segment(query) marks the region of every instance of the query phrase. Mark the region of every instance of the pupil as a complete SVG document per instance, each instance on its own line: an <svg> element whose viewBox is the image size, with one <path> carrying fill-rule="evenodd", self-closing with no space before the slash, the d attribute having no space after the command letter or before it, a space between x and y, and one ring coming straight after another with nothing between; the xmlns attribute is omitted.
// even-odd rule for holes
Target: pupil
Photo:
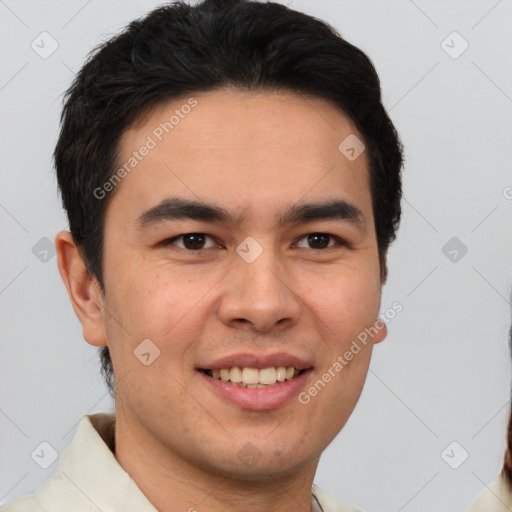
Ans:
<svg viewBox="0 0 512 512"><path fill-rule="evenodd" d="M192 249L200 249L201 247L204 243L204 236L200 234L191 234L184 236L184 244L187 248Z"/></svg>
<svg viewBox="0 0 512 512"><path fill-rule="evenodd" d="M328 246L328 236L321 234L316 233L314 234L309 235L308 240L310 244L314 248L324 248Z"/></svg>

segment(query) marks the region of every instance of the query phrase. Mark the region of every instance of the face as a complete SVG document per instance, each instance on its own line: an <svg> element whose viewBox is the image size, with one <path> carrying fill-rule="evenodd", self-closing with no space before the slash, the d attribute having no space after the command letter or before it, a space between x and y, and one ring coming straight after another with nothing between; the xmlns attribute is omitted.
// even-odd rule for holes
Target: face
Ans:
<svg viewBox="0 0 512 512"><path fill-rule="evenodd" d="M102 327L87 340L96 345L109 345L116 378L116 413L135 431L160 446L163 453L182 458L204 469L252 479L287 474L312 465L347 421L362 391L374 343L385 338L385 328L348 360L344 356L360 333L376 323L380 306L381 283L366 154L351 161L337 148L348 135L359 135L351 120L331 102L280 92L268 93L221 89L159 106L123 135L118 162L120 168L127 162L108 204L104 234L104 287Z"/></svg>

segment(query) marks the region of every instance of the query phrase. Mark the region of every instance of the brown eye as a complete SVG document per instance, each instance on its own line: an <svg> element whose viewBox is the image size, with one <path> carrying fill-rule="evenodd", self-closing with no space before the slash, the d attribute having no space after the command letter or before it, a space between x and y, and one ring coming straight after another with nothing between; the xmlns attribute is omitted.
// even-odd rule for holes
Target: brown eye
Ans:
<svg viewBox="0 0 512 512"><path fill-rule="evenodd" d="M183 240L184 246L188 249L195 250L203 248L205 241L205 236L202 234L190 234L183 236Z"/></svg>
<svg viewBox="0 0 512 512"><path fill-rule="evenodd" d="M188 233L173 238L165 242L165 245L176 245L181 248L192 251L196 251L207 248L215 246L215 243L211 242L209 246L205 245L208 238L212 239L210 236L203 233Z"/></svg>
<svg viewBox="0 0 512 512"><path fill-rule="evenodd" d="M321 234L312 234L308 236L308 243L313 247L311 248L320 249L328 247L329 243L329 235Z"/></svg>
<svg viewBox="0 0 512 512"><path fill-rule="evenodd" d="M308 245L304 248L317 249L323 249L331 247L335 244L330 243L335 237L332 235L324 233L312 233L302 238L298 245L300 247L305 247L300 245L300 244L304 239Z"/></svg>

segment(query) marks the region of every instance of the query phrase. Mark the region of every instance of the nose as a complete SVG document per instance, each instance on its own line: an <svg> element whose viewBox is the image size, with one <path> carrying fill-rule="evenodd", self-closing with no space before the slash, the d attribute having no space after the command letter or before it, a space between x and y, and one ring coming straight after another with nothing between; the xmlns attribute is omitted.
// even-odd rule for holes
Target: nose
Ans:
<svg viewBox="0 0 512 512"><path fill-rule="evenodd" d="M233 267L224 280L224 291L218 311L220 319L225 325L248 331L267 332L277 328L285 329L295 325L298 321L302 308L300 299L286 270L272 250L265 250L255 261L249 263L238 257Z"/></svg>

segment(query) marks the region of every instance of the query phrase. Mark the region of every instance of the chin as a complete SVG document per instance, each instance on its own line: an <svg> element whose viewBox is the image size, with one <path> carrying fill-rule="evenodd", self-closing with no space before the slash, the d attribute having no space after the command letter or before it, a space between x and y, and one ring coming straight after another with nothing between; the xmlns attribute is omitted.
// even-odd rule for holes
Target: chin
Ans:
<svg viewBox="0 0 512 512"><path fill-rule="evenodd" d="M233 480L237 480L241 482L256 482L267 483L271 481L289 476L295 475L303 469L313 464L317 464L319 457L309 456L303 454L300 458L297 450L289 450L288 453L283 453L281 449L269 450L269 453L264 454L253 444L248 442L228 459L216 459L215 464L210 464L210 470L216 474Z"/></svg>

